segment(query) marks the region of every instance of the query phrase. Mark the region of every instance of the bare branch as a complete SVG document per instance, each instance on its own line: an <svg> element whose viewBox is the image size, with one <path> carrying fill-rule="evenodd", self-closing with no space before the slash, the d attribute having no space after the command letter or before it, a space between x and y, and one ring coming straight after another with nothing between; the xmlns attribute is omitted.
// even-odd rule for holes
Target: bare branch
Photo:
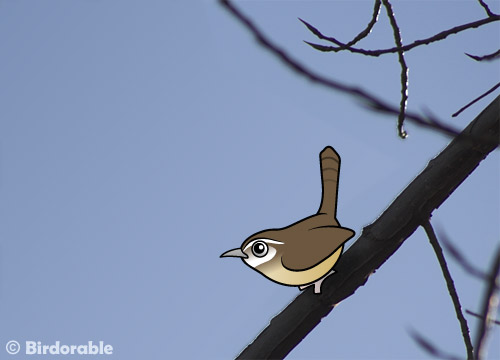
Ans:
<svg viewBox="0 0 500 360"><path fill-rule="evenodd" d="M414 330L410 330L409 332L411 337L418 343L420 347L421 347L431 355L432 355L440 359L449 360L461 360L461 358L453 355L448 354L439 349L429 341L422 336Z"/></svg>
<svg viewBox="0 0 500 360"><path fill-rule="evenodd" d="M454 117L458 116L461 112L465 110L472 105L483 98L488 95L494 91L499 87L500 87L500 83L497 83L497 84L487 91L469 103L453 114L452 113L452 117Z"/></svg>
<svg viewBox="0 0 500 360"><path fill-rule="evenodd" d="M381 0L375 0L373 12L372 17L366 28L363 30L355 37L350 41L348 43L344 44L343 49L338 49L340 50L347 49L361 40L367 36L371 31L376 22L377 22L380 11L381 4ZM312 32L319 37L323 39L328 40L328 38L324 37L319 31L302 19L300 18L298 19ZM307 43L312 46L310 43L306 42Z"/></svg>
<svg viewBox="0 0 500 360"><path fill-rule="evenodd" d="M314 294L312 290L306 290L300 294L279 314L271 320L269 324L237 358L242 359L270 359L283 358L339 303L353 294L361 286L365 284L369 276L385 262L420 225L421 219L429 218L431 213L443 203L447 198L474 170L485 157L497 147L493 144L476 141L477 137L498 137L500 124L500 95L464 129L461 135L454 139L398 196L375 222L364 228L362 234L352 246L342 256L336 266L336 273L324 281L321 294Z"/></svg>
<svg viewBox="0 0 500 360"><path fill-rule="evenodd" d="M420 115L413 112L408 112L408 110L405 114L406 118L416 124L422 127L437 130L440 132L449 136L456 136L460 134L458 130L446 124L430 114ZM400 109L393 107L381 102L374 102L370 103L367 103L367 106L373 110L383 113L399 116L400 112ZM487 138L485 141L489 141Z"/></svg>
<svg viewBox="0 0 500 360"><path fill-rule="evenodd" d="M496 312L498 304L498 298L497 293L500 282L500 247L499 245L492 266L489 273L489 279L488 286L483 299L481 314L481 325L475 343L475 351L477 360L482 359L486 356L485 345L488 333L491 326L491 322L496 316Z"/></svg>
<svg viewBox="0 0 500 360"><path fill-rule="evenodd" d="M448 252L467 273L482 280L488 280L487 274L480 270L475 267L474 265L470 264L466 258L455 245L454 246L444 233L440 233L440 238L442 243Z"/></svg>
<svg viewBox="0 0 500 360"><path fill-rule="evenodd" d="M405 117L405 113L407 105L408 97L408 68L405 60L403 51L398 51L398 59L401 66L401 91L400 112L398 116L398 122L397 127L399 136L402 138L407 138L407 132L403 129L403 124ZM399 27L396 20L391 4L388 0L382 0L383 4L386 9L387 15L390 21L391 26L393 30L393 34L396 46L401 49L402 45L402 41Z"/></svg>
<svg viewBox="0 0 500 360"><path fill-rule="evenodd" d="M483 7L486 12L488 16L493 17L491 16L495 16L495 15L490 9L488 5L482 0L478 0L479 4Z"/></svg>
<svg viewBox="0 0 500 360"><path fill-rule="evenodd" d="M467 309L466 308L466 313L475 317L478 318L482 319L481 315L478 314ZM492 323L497 324L495 325L500 325L500 321L498 320L488 320Z"/></svg>
<svg viewBox="0 0 500 360"><path fill-rule="evenodd" d="M347 85L338 81L324 77L309 69L298 61L293 58L282 49L273 43L258 29L254 23L239 10L228 0L219 0L220 3L254 35L259 44L279 58L282 62L298 74L308 79L313 82L333 90L342 92L366 102L366 106L376 111L396 116L400 115L400 109L390 105L380 98L358 87ZM434 129L449 136L454 136L459 135L460 131L433 117L426 116L422 116L412 112L406 112L406 119L420 126Z"/></svg>
<svg viewBox="0 0 500 360"><path fill-rule="evenodd" d="M416 47L423 45L427 45L444 39L450 35L455 34L470 29L479 27L495 21L500 20L500 15L493 15L495 16L485 18L480 20L457 26L441 32L428 38L422 39L401 47L397 47L375 50L369 50L350 47L334 38L323 35L322 33L311 25L304 22L310 31L320 39L335 43L338 47L327 46L306 42L309 45L318 50L325 52L337 52L345 50L355 53L363 54L364 55L377 57L384 54L392 53L396 53L400 51L408 51Z"/></svg>
<svg viewBox="0 0 500 360"><path fill-rule="evenodd" d="M462 312L460 301L450 272L449 271L442 249L439 243L429 219L422 224L433 248L441 268L451 298L454 306L457 318L459 322L466 349L467 357L468 360L473 360L473 348L468 326L467 322Z"/></svg>
<svg viewBox="0 0 500 360"><path fill-rule="evenodd" d="M373 12L372 17L366 28L357 35L354 39L347 43L347 46L351 46L354 45L361 40L367 36L371 31L376 22L377 22L380 11L381 4L381 0L375 0Z"/></svg>
<svg viewBox="0 0 500 360"><path fill-rule="evenodd" d="M466 53L465 54L473 59L477 61L490 61L496 59L500 57L500 50L497 50L496 52L482 56L476 56Z"/></svg>

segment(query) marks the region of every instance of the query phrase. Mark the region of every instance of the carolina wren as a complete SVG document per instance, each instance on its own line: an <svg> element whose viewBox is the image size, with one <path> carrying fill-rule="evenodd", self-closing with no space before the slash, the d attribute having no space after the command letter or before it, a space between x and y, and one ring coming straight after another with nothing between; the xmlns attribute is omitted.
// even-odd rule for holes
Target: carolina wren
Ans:
<svg viewBox="0 0 500 360"><path fill-rule="evenodd" d="M320 154L320 159L322 186L322 198L318 213L312 215L283 228L263 230L252 235L243 242L240 248L233 249L224 253L219 257L239 257L249 266L271 280L283 285L298 286L302 290L313 284L315 293L320 293L323 280L334 272L333 269L343 250L344 243L355 235L355 231L340 226L336 218L338 183L340 164L340 157L332 147L328 146Z"/></svg>

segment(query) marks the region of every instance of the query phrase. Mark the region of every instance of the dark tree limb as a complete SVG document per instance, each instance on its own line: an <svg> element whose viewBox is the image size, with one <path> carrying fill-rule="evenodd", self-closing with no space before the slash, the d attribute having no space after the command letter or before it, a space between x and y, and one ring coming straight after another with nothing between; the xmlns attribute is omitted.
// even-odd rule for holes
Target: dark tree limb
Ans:
<svg viewBox="0 0 500 360"><path fill-rule="evenodd" d="M475 352L477 360L483 359L486 355L485 345L488 332L491 326L491 322L496 316L496 309L498 305L498 298L497 293L500 282L500 247L498 247L489 275L488 285L482 302L481 319L481 323L475 344Z"/></svg>
<svg viewBox="0 0 500 360"><path fill-rule="evenodd" d="M477 56L466 53L465 54L471 58L477 61L488 61L496 59L500 57L500 50L498 50L493 53L482 56Z"/></svg>
<svg viewBox="0 0 500 360"><path fill-rule="evenodd" d="M494 91L499 87L500 87L500 83L498 83L495 85L490 89L475 99L470 102L466 105L453 114L452 113L452 117L454 117L458 116L458 115L469 107L476 103L476 102L480 100Z"/></svg>
<svg viewBox="0 0 500 360"><path fill-rule="evenodd" d="M406 63L404 55L404 51L400 50L398 53L398 58L401 68L401 90L400 111L398 116L398 120L397 127L399 136L403 139L407 137L407 133L403 127L408 98L408 67ZM392 7L391 3L387 0L382 0L383 5L386 9L387 15L390 21L391 26L393 30L393 34L396 47L401 48L402 44L400 29L397 23Z"/></svg>
<svg viewBox="0 0 500 360"><path fill-rule="evenodd" d="M415 41L401 47L396 46L391 48L375 50L370 50L359 48L350 47L334 38L323 35L319 30L304 21L303 22L313 34L319 38L336 44L339 47L327 46L306 42L307 44L320 51L327 52L337 52L347 50L353 53L357 53L369 56L377 57L381 55L392 53L396 53L400 51L408 51L416 47L430 44L434 42L440 41L451 35L470 29L479 27L495 21L500 21L500 15L494 15L494 16L457 26L441 32L430 37Z"/></svg>
<svg viewBox="0 0 500 360"><path fill-rule="evenodd" d="M453 279L449 270L441 247L429 220L425 220L422 225L426 233L433 248L439 263L451 298L454 306L457 318L459 322L466 349L467 357L468 360L473 360L473 347L467 322L463 314L459 298L454 283Z"/></svg>
<svg viewBox="0 0 500 360"><path fill-rule="evenodd" d="M498 146L498 143L477 141L478 137L490 137L499 138L500 108L500 95L465 128L461 135L451 141L449 145L434 159L426 167L391 204L374 223L364 228L362 234L358 239L340 259L336 267L336 273L325 280L321 294L314 294L312 289L303 291L280 313L270 321L269 325L241 352L237 359L275 359L283 358L340 302L353 294L361 286L365 284L371 274L383 264L420 225L423 219L427 219L474 170L485 157Z"/></svg>

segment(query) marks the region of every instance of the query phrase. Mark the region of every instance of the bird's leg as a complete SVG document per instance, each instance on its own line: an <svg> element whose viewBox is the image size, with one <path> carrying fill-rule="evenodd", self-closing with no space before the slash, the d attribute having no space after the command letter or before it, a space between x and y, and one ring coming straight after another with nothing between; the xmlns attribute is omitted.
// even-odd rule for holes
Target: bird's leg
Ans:
<svg viewBox="0 0 500 360"><path fill-rule="evenodd" d="M321 293L321 287L323 282L326 278L336 272L333 269L332 270L322 277L314 282L306 285L302 285L298 287L301 291L312 285L314 285L314 293L317 294Z"/></svg>
<svg viewBox="0 0 500 360"><path fill-rule="evenodd" d="M314 293L317 294L321 293L321 287L323 282L326 278L336 272L333 269L321 278L314 282Z"/></svg>

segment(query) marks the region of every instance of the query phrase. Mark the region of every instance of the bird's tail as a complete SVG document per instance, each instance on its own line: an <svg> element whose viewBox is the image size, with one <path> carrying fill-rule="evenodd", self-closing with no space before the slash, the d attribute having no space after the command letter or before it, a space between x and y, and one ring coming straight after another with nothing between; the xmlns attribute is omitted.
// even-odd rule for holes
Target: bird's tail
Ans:
<svg viewBox="0 0 500 360"><path fill-rule="evenodd" d="M336 151L331 146L327 146L320 154L322 189L322 199L318 213L328 214L336 220L337 199L338 187L338 182L340 166L340 157Z"/></svg>

